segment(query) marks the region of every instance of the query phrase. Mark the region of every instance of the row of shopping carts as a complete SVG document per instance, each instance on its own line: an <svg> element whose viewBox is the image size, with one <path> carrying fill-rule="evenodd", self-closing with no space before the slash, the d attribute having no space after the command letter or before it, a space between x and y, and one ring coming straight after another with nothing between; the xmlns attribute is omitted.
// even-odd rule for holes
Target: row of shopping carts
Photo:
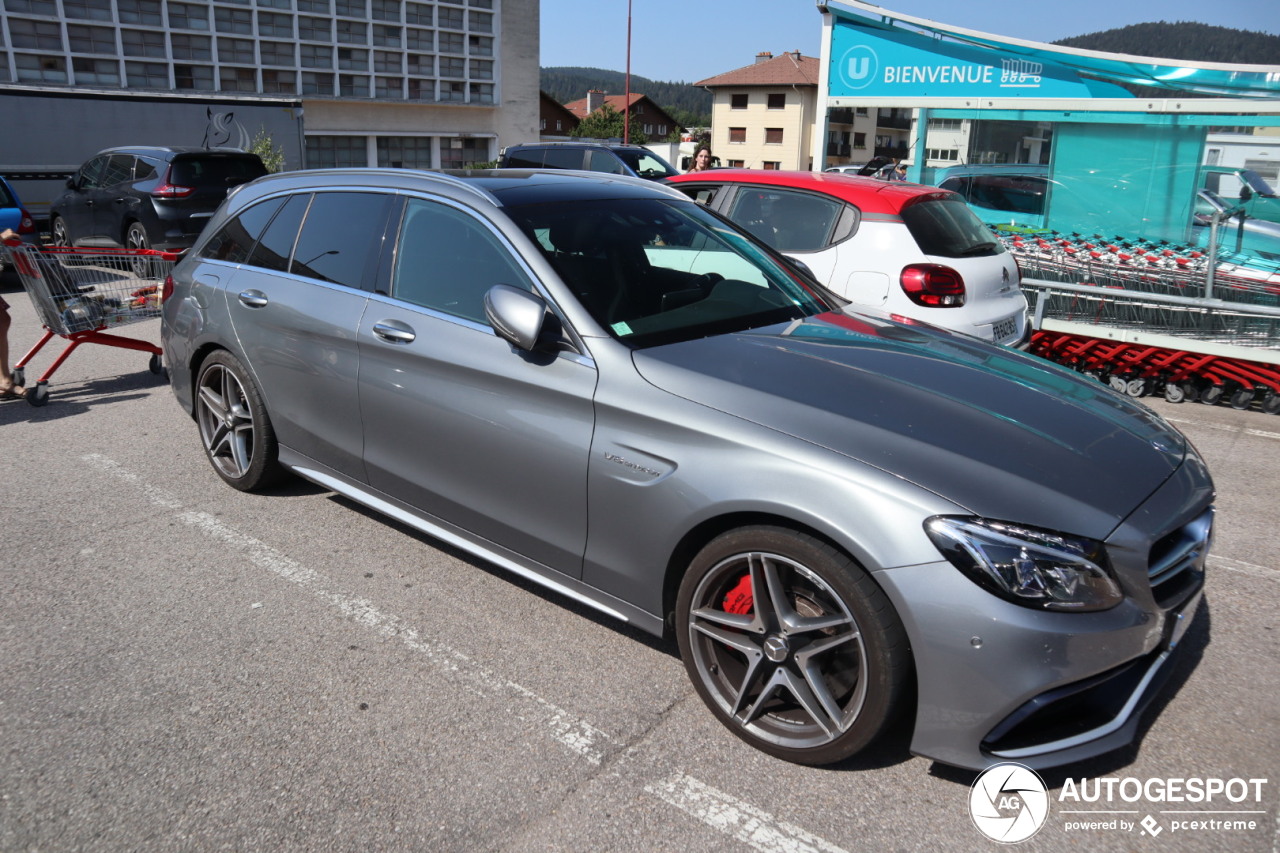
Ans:
<svg viewBox="0 0 1280 853"><path fill-rule="evenodd" d="M1139 241L1093 235L998 231L1022 269L1024 289L1035 316L1031 351L1095 377L1132 396L1161 393L1170 401L1196 400L1209 404L1224 402L1241 409L1256 408L1267 413L1280 413L1280 264L1263 259L1225 255L1220 258L1189 245Z"/></svg>
<svg viewBox="0 0 1280 853"><path fill-rule="evenodd" d="M111 330L160 316L162 285L179 255L148 250L107 250L13 244L3 247L21 279L44 330L41 338L12 368L16 384L26 386L26 401L34 406L45 406L49 396L48 381L79 346L90 343L150 353L148 368L152 373L163 374L162 349L153 343L120 335ZM65 339L68 344L32 386L26 384L26 367L55 336Z"/></svg>

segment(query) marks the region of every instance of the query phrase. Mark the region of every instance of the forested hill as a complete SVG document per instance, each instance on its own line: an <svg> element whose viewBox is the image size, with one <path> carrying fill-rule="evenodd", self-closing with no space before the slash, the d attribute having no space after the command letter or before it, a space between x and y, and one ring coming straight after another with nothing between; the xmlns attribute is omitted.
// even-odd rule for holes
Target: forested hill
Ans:
<svg viewBox="0 0 1280 853"><path fill-rule="evenodd" d="M1190 22L1160 22L1134 25L1072 37L1053 42L1058 45L1098 51L1201 62L1213 62L1245 64L1280 65L1280 36L1265 33ZM1241 21L1241 26L1249 26L1250 21Z"/></svg>
<svg viewBox="0 0 1280 853"><path fill-rule="evenodd" d="M645 95L664 109L683 126L704 126L710 124L712 96L709 92L685 82L669 82L655 81L632 74L630 88L632 92ZM626 90L625 73L596 68L572 67L543 67L541 71L540 89L562 104L585 98L588 90L597 89L611 95L623 95Z"/></svg>

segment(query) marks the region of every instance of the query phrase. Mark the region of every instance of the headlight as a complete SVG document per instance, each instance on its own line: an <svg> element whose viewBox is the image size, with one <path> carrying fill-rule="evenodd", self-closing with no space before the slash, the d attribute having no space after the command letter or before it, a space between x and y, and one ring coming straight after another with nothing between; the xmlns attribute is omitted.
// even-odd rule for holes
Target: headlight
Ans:
<svg viewBox="0 0 1280 853"><path fill-rule="evenodd" d="M936 516L925 521L925 531L942 554L973 581L1002 598L1027 607L1060 611L1098 611L1116 606L1123 598L1120 588L1108 570L1104 546L1100 541L1035 528L977 518Z"/></svg>

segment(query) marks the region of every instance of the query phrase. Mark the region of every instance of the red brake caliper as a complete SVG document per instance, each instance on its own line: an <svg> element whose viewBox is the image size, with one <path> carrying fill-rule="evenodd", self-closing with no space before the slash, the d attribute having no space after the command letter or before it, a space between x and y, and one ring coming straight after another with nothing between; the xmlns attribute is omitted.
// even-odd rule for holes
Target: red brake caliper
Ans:
<svg viewBox="0 0 1280 853"><path fill-rule="evenodd" d="M735 586L726 595L723 601L723 608L725 612L741 615L749 614L753 607L753 597L751 579L749 574L743 576Z"/></svg>

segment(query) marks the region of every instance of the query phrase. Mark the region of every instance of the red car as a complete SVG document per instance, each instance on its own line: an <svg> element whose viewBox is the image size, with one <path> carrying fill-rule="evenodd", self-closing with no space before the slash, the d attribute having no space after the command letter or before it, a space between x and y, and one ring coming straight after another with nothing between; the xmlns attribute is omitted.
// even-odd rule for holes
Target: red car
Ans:
<svg viewBox="0 0 1280 853"><path fill-rule="evenodd" d="M679 175L665 181L750 231L767 244L806 265L819 281L849 300L1009 346L1022 345L1029 337L1028 311L1017 264L999 240L956 193L927 186L830 173L728 169Z"/></svg>

